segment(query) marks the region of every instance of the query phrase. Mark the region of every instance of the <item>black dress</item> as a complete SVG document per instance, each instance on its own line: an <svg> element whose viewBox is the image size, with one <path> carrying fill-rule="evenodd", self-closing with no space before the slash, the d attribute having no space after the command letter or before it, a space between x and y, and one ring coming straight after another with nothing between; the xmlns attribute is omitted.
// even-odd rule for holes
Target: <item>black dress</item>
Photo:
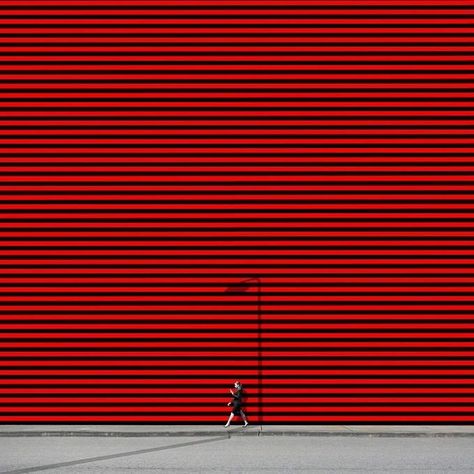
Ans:
<svg viewBox="0 0 474 474"><path fill-rule="evenodd" d="M233 395L232 406L233 407L232 412L235 415L240 415L240 411L242 410L242 406L243 402L242 399L243 393L243 389L239 389L235 391Z"/></svg>

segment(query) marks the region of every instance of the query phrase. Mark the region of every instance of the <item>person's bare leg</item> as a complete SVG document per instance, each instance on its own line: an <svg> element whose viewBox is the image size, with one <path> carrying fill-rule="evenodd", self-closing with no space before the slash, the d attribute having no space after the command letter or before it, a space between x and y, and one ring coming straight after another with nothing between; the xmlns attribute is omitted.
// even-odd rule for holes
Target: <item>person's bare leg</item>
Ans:
<svg viewBox="0 0 474 474"><path fill-rule="evenodd" d="M244 422L244 426L245 428L248 424L247 418L244 412L243 411L242 409L240 412L240 416L241 416Z"/></svg>
<svg viewBox="0 0 474 474"><path fill-rule="evenodd" d="M234 417L234 413L231 413L227 422L225 426L226 427L228 427L229 426L231 422Z"/></svg>

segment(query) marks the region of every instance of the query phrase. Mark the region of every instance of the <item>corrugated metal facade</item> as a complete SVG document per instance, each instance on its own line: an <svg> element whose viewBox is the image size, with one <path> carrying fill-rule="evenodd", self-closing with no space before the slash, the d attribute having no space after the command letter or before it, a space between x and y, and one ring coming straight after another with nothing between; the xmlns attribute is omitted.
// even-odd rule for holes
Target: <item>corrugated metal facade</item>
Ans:
<svg viewBox="0 0 474 474"><path fill-rule="evenodd" d="M0 0L0 422L68 422L223 423L227 416L228 389L236 378L247 387L249 421L258 420L258 369L262 367L263 423L466 423L474 421L473 219L474 137L474 1L198 0ZM243 294L225 292L227 286L258 276L262 284L262 333L258 332L257 284Z"/></svg>

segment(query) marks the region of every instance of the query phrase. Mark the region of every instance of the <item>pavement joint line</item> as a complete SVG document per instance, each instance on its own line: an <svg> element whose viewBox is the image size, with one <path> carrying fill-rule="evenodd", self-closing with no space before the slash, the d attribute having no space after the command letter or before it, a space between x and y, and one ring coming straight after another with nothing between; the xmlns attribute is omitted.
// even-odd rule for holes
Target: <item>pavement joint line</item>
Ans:
<svg viewBox="0 0 474 474"><path fill-rule="evenodd" d="M392 429L355 430L344 426L348 431L341 431L319 428L314 431L310 428L298 429L294 427L290 429L278 428L273 429L270 427L266 430L254 430L258 427L249 427L245 429L238 427L224 431L219 429L199 430L193 430L190 426L182 430L177 429L169 430L150 429L141 431L107 430L81 428L71 429L66 428L62 429L30 429L18 430L10 429L3 431L0 424L0 437L197 437L224 436L228 438L235 436L307 436L330 437L433 437L474 437L474 426L467 431L451 429L445 430L441 428L433 429L414 430Z"/></svg>

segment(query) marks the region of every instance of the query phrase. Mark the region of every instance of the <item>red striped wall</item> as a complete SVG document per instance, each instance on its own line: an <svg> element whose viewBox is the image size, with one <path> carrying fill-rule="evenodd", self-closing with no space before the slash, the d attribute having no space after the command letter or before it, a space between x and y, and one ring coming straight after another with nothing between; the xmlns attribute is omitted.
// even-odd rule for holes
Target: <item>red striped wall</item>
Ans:
<svg viewBox="0 0 474 474"><path fill-rule="evenodd" d="M221 423L227 418L228 389L237 378L247 387L249 422L280 423L471 423L474 419L474 133L474 0L295 0L162 0L0 0L0 422ZM224 292L228 286L255 276L262 281L261 335L257 310L257 284L243 294Z"/></svg>

